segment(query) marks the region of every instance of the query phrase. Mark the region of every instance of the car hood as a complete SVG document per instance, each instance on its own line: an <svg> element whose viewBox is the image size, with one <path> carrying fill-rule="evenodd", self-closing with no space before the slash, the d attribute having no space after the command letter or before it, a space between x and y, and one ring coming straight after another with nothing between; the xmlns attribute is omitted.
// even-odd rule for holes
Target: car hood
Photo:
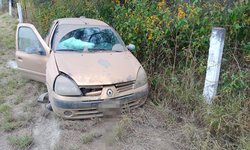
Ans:
<svg viewBox="0 0 250 150"><path fill-rule="evenodd" d="M124 82L136 80L138 70L141 65L133 55L128 51L122 52L103 52L85 53L63 52L56 52L55 55L56 63L57 61L58 70L68 75L79 85L105 85Z"/></svg>

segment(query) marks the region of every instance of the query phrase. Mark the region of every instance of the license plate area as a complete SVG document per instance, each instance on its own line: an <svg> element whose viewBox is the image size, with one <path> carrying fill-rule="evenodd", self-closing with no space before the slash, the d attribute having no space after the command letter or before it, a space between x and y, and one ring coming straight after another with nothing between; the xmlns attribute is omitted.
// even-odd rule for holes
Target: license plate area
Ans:
<svg viewBox="0 0 250 150"><path fill-rule="evenodd" d="M119 115L121 112L121 105L120 101L114 100L108 100L101 102L98 106L98 111L102 112L104 116L105 115L111 116L115 115Z"/></svg>

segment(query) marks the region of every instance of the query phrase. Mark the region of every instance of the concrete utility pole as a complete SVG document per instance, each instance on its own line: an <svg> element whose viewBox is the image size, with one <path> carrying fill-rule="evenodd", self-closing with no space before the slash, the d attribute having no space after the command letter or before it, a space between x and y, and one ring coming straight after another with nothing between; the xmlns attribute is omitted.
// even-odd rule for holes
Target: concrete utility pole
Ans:
<svg viewBox="0 0 250 150"><path fill-rule="evenodd" d="M12 16L12 0L9 0L9 15Z"/></svg>
<svg viewBox="0 0 250 150"><path fill-rule="evenodd" d="M217 93L217 89L219 80L221 63L224 45L225 35L225 29L223 28L213 28L212 30L212 34L210 38L210 44L208 60L207 65L207 69L205 83L204 88L203 95L205 99L208 104L212 104L213 98Z"/></svg>
<svg viewBox="0 0 250 150"><path fill-rule="evenodd" d="M18 16L19 20L18 18L19 22L19 23L23 23L23 18L22 9L20 3L17 3Z"/></svg>

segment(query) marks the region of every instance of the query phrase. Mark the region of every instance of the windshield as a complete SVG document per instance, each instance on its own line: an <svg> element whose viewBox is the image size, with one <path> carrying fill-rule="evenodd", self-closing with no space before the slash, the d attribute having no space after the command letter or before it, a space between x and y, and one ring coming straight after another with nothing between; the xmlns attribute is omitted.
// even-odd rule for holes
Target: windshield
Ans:
<svg viewBox="0 0 250 150"><path fill-rule="evenodd" d="M69 26L65 27L61 26L60 25L55 33L55 43L53 43L53 49L57 51L76 51L80 52L84 51L88 52L95 51L124 51L125 49L124 43L122 41L118 34L110 28L106 27L74 27L70 28Z"/></svg>

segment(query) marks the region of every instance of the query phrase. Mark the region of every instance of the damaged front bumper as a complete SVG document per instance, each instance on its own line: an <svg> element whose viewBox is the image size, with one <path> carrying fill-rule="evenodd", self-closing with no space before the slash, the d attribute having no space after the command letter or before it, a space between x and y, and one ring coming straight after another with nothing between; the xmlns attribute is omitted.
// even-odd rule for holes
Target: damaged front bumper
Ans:
<svg viewBox="0 0 250 150"><path fill-rule="evenodd" d="M107 97L101 98L103 97L96 98L89 100L73 97L68 97L60 96L53 92L52 91L49 97L50 97L50 102L52 106L53 110L57 115L61 116L66 119L83 119L88 118L99 117L103 116L103 109L104 111L106 106L110 108L113 107L118 108L122 111L125 110L130 110L138 107L145 103L148 93L148 86L147 84L141 87L122 94L119 94L113 97ZM100 110L100 106L102 106L101 108Z"/></svg>

